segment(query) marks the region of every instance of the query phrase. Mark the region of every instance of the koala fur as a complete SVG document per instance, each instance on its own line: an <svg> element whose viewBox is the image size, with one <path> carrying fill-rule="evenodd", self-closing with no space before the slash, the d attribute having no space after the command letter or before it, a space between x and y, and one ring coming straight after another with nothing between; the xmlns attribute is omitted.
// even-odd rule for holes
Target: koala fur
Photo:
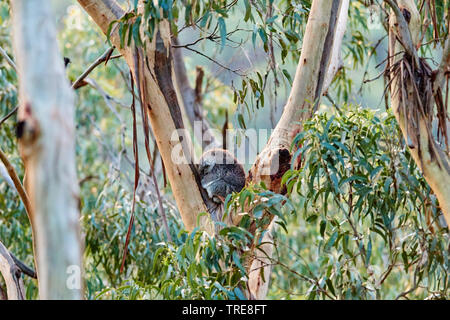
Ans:
<svg viewBox="0 0 450 320"><path fill-rule="evenodd" d="M209 198L217 204L220 208L228 194L241 191L245 184L245 172L241 164L237 160L229 151L222 149L213 149L204 153L201 158L198 169L201 180L201 184L208 194ZM214 220L218 221L220 214L213 214L216 216ZM223 207L222 209L217 211L223 211Z"/></svg>

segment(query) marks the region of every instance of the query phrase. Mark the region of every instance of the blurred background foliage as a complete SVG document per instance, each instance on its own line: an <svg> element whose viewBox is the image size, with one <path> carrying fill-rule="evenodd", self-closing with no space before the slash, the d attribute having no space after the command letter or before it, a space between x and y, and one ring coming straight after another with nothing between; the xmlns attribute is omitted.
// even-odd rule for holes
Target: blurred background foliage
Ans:
<svg viewBox="0 0 450 320"><path fill-rule="evenodd" d="M272 194L260 186L251 186L226 200L237 207L249 197L262 196L267 200L258 209L266 209L276 216L278 226L274 236L276 246L268 299L448 299L449 243L448 230L434 195L418 170L405 147L393 116L386 110L383 77L375 78L384 70L387 47L384 25L386 17L375 1L351 1L348 26L343 45L343 64L319 110L294 141L302 166L300 170L289 170L284 177L288 192L286 196ZM124 273L119 273L132 204L134 171L132 143L131 93L129 71L123 59L114 59L95 69L89 76L89 84L77 90L76 113L76 155L81 203L81 219L84 241L84 267L86 299L242 299L244 270L239 256L247 251L252 239L245 229L251 221L259 219L258 211L242 220L240 226L224 228L215 240L197 230L189 235L185 231L157 156L154 165L173 242L169 242L157 209L157 200L149 174L150 166L143 151L139 155L141 176L133 228ZM159 1L183 49L189 80L194 84L197 66L202 66L205 72L203 83L203 112L214 128L222 129L227 111L231 128L274 128L287 99L300 52L311 1L260 0L226 1L165 1ZM52 0L61 53L71 61L67 68L67 76L72 82L98 57L110 47L106 38L74 0ZM14 189L0 177L0 240L19 258L29 265L33 265L31 230L22 204ZM448 1L437 1L438 37L428 27L420 53L435 63L441 56L440 42L447 37ZM0 54L0 119L17 106L17 74ZM23 179L23 165L18 153L14 116L0 125L0 146ZM0 0L0 46L13 58L11 43L11 25L8 0ZM151 35L156 11L149 7L147 15L140 18ZM36 282L24 276L27 298L37 298ZM120 1L123 7L133 14L136 1ZM122 29L132 30L136 20L122 19ZM144 150L143 139L139 137L140 150ZM196 28L185 27L195 22Z"/></svg>

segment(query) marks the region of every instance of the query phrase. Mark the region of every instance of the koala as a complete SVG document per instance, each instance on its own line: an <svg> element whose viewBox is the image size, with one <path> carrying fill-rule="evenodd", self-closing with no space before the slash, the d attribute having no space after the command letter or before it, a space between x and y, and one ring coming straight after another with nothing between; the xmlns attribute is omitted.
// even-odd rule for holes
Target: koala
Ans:
<svg viewBox="0 0 450 320"><path fill-rule="evenodd" d="M206 191L209 198L218 205L215 206L221 210L214 210L211 211L220 212L224 211L222 205L228 194L241 191L245 184L245 172L241 164L237 160L229 151L222 149L212 149L204 153L200 159L199 167L198 168L202 186ZM215 219L213 220L219 221L219 214L215 214Z"/></svg>

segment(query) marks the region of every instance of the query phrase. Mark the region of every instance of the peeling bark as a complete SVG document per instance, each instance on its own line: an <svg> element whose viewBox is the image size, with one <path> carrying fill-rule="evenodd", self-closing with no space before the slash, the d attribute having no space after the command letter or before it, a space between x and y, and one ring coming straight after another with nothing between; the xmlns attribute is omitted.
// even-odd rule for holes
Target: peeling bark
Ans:
<svg viewBox="0 0 450 320"><path fill-rule="evenodd" d="M336 30L332 47L330 60L327 72L325 78L322 92L324 95L327 91L337 72L342 68L343 64L341 51L343 38L345 34L347 24L348 16L349 0L343 0L341 6L339 10L338 19L336 25Z"/></svg>
<svg viewBox="0 0 450 320"><path fill-rule="evenodd" d="M398 7L393 1L388 0L392 10L389 19L389 45L390 65L397 63L403 68L392 72L391 99L391 106L412 156L436 196L447 223L450 225L450 155L438 145L431 131L432 121L434 117L434 104L432 97L437 91L433 86L430 74L424 71L423 63L418 57L415 49L420 40L420 16L414 0L405 0L397 1ZM443 61L439 70L444 70L448 65L449 55L444 52ZM448 124L448 116L444 115L442 120L446 122L439 125L446 128ZM427 90L417 90L417 83L427 86ZM408 71L409 64L414 71ZM409 55L402 54L405 50ZM448 39L446 47L448 51Z"/></svg>
<svg viewBox="0 0 450 320"><path fill-rule="evenodd" d="M325 80L328 70L332 70L329 74L336 72L334 68L329 68L331 56L338 54L339 50L331 53L333 47L340 46L341 36L336 37L337 30L343 31L337 25L345 24L346 18L344 13L348 8L348 0L314 0L307 26L300 59L289 98L281 118L265 148L259 156L249 173L248 183L257 183L262 181L274 192L283 193L280 182L283 175L290 167L291 156L290 149L292 141L301 128L297 123L309 118L317 109L320 97L326 87ZM178 136L175 142L171 141L172 132L178 128L184 128L179 105L174 94L174 80L171 51L169 27L165 20L159 26L159 32L155 32L156 37L146 48L145 52L130 48L119 49L133 72L133 75L141 90L142 100L147 105L147 111L159 149L163 158L174 195L186 229L192 231L198 213L207 211L208 205L198 180L198 175L193 165L179 165L171 161L170 156L175 144L182 144L185 151L189 152L192 147L189 141ZM106 34L110 22L124 15L113 0L77 0ZM263 298L267 292L267 282L263 283L257 277L257 272L250 272L250 296ZM213 234L212 224L205 219L202 222L202 228ZM120 43L116 30L110 38L113 44L118 48ZM183 97L189 105L193 97ZM271 232L266 232L268 239L270 244ZM181 84L180 93L185 92ZM239 223L238 219L233 219L233 223ZM247 265L253 265L250 260ZM253 233L256 228L252 226Z"/></svg>
<svg viewBox="0 0 450 320"><path fill-rule="evenodd" d="M205 192L200 186L198 173L195 166L189 161L175 162L171 155L175 152L182 150L187 161L192 153L192 145L188 135L180 136L176 130L184 128L180 107L177 98L174 85L175 76L172 61L172 52L169 23L163 20L157 28L154 39L147 43L145 51L134 47L128 47L120 48L120 41L117 30L113 30L110 36L111 41L124 57L133 75L135 82L140 90L141 100L145 106L156 141L165 166L166 172L185 227L189 232L197 226L197 216L203 212L207 212L210 201ZM111 22L123 16L124 12L114 0L77 0L80 4L106 35ZM202 215L199 222L202 229L213 235L214 231L214 226L208 215ZM142 3L140 3L137 10L142 10Z"/></svg>
<svg viewBox="0 0 450 320"><path fill-rule="evenodd" d="M218 147L216 139L211 133L211 127L208 121L203 117L201 109L201 101L199 93L199 85L202 84L197 82L204 77L202 76L197 76L196 83L196 87L192 88L188 80L184 63L182 51L182 48L173 48L173 59L174 69L176 76L176 86L178 89L179 100L187 116L196 138L202 145L203 150L209 147L213 148ZM194 130L196 121L201 123L201 130ZM177 38L173 38L173 44L178 45Z"/></svg>
<svg viewBox="0 0 450 320"><path fill-rule="evenodd" d="M336 23L342 0L325 1L315 0L313 2L304 37L301 54L290 94L281 117L266 146L257 158L249 173L249 182L257 183L263 181L270 190L278 193L281 191L278 181L275 177L282 176L289 167L291 163L282 162L278 163L279 160L291 160L283 155L289 153L292 141L302 128L301 124L305 119L309 119L317 109L324 85L325 76L329 64L334 37L336 30Z"/></svg>

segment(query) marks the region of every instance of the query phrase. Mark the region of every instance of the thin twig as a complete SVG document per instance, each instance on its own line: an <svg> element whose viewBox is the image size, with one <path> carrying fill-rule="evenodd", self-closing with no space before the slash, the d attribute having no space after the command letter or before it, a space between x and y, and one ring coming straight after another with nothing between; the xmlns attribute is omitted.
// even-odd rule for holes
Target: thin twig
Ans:
<svg viewBox="0 0 450 320"><path fill-rule="evenodd" d="M0 159L3 163L9 174L14 183L14 184L23 203L28 216L31 223L32 223L32 215L33 217L31 204L30 202L26 192L14 168L7 158L6 156L0 148Z"/></svg>
<svg viewBox="0 0 450 320"><path fill-rule="evenodd" d="M37 275L35 271L30 267L29 267L23 262L16 257L10 252L9 253L10 255L16 265L21 271L23 273L31 277L32 278L37 279Z"/></svg>
<svg viewBox="0 0 450 320"><path fill-rule="evenodd" d="M32 208L31 203L23 186L14 168L0 148L0 158L13 182L16 189L23 203L29 220L31 225L32 234L33 250L33 255L35 266L36 264L36 255L35 240L35 233L33 221L33 212ZM21 262L11 254L12 258L14 259L15 263L22 272L34 278L38 278L36 272L31 269Z"/></svg>
<svg viewBox="0 0 450 320"><path fill-rule="evenodd" d="M15 108L8 113L5 117L0 120L0 126L7 120L18 110L18 106L15 107Z"/></svg>
<svg viewBox="0 0 450 320"><path fill-rule="evenodd" d="M237 71L240 69L232 70L231 68L227 67L210 57L195 49L189 47L185 47L185 49L189 50L198 54L206 58L212 62L216 64L226 70L240 76L245 76L245 74L242 74Z"/></svg>
<svg viewBox="0 0 450 320"><path fill-rule="evenodd" d="M23 281L21 277L21 270L15 263L6 247L0 242L0 274L2 274L4 279L6 283L8 299L15 300L24 300L24 292Z"/></svg>
<svg viewBox="0 0 450 320"><path fill-rule="evenodd" d="M17 68L15 63L14 62L9 56L6 52L1 46L0 48L0 53L5 59L10 66L16 71L17 71Z"/></svg>
<svg viewBox="0 0 450 320"><path fill-rule="evenodd" d="M209 39L212 40L215 38L218 38L218 36L214 36L212 33L211 35L204 37L199 38L193 42L186 44L181 44L183 45L177 44L172 44L170 45L174 48L187 48L194 45L203 40Z"/></svg>
<svg viewBox="0 0 450 320"><path fill-rule="evenodd" d="M368 68L372 57L376 54L376 50L378 47L387 36L386 34L385 36L381 37L377 42L370 52L369 55L369 57L365 67L364 75L363 76L363 80L359 89L357 92L361 92L363 85L364 84L368 82L373 81L376 79L377 79L384 74L384 71L378 76L375 78L371 80L364 79L365 77L368 73Z"/></svg>
<svg viewBox="0 0 450 320"><path fill-rule="evenodd" d="M111 101L122 106L125 106L121 102L107 94L103 89L94 79L90 78L85 78L85 82L98 91L99 93L103 98L107 106L116 117L122 125L123 121L123 119L122 118L118 112L112 105L110 102Z"/></svg>
<svg viewBox="0 0 450 320"><path fill-rule="evenodd" d="M99 65L103 62L107 61L111 59L121 57L121 55L111 56L112 52L114 51L115 47L112 47L108 49L98 58L80 75L72 85L73 90L74 89L78 89L85 78Z"/></svg>

